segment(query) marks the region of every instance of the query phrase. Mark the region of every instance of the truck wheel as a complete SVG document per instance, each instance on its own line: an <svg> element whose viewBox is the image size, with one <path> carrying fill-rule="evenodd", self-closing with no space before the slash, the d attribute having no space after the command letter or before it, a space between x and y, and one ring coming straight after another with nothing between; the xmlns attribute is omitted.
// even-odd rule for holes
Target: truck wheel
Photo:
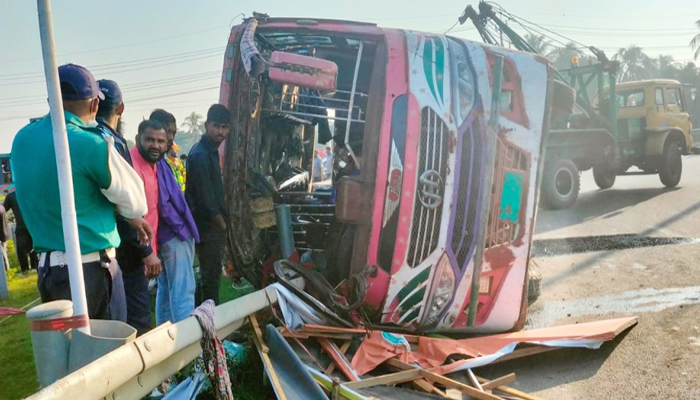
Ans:
<svg viewBox="0 0 700 400"><path fill-rule="evenodd" d="M682 172L682 166L681 149L678 143L674 141L669 143L665 146L661 162L659 168L659 176L662 183L667 187L674 187L679 183Z"/></svg>
<svg viewBox="0 0 700 400"><path fill-rule="evenodd" d="M544 180L542 184L542 196L545 207L552 209L562 209L570 207L576 200L578 196L580 188L580 176L578 168L573 161L566 159L559 159L553 165L545 168Z"/></svg>
<svg viewBox="0 0 700 400"><path fill-rule="evenodd" d="M615 170L611 168L602 166L593 167L593 173L595 182L600 189L607 189L613 186L616 178Z"/></svg>

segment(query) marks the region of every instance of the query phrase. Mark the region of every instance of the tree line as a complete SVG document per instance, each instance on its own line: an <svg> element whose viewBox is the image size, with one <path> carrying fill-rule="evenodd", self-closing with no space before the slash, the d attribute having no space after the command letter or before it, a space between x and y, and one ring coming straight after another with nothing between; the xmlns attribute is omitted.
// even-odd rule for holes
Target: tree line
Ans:
<svg viewBox="0 0 700 400"><path fill-rule="evenodd" d="M621 48L610 58L619 62L618 82L652 79L674 79L696 88L700 87L700 70L694 62L682 62L674 60L671 55L661 55L654 57L647 55L642 48L636 45ZM548 58L557 69L565 69L570 68L572 58L576 55L579 59L579 65L587 65L597 62L593 55L586 55L588 50L572 42L563 47L555 47L545 37L531 34L526 34L524 38L538 53ZM697 57L700 53L700 35L697 35L691 43Z"/></svg>

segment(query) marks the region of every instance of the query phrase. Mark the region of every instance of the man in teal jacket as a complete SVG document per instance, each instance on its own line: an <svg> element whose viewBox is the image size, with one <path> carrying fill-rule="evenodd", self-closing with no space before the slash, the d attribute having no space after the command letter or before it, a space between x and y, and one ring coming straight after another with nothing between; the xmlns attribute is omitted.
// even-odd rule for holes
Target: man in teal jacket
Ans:
<svg viewBox="0 0 700 400"><path fill-rule="evenodd" d="M103 138L95 122L99 100L104 97L91 73L81 66L70 64L59 67L59 72L72 169L75 202L86 293L90 318L109 319L110 277L108 270L110 263L117 263L113 250L121 244L116 228L115 210L126 218L141 232L142 239L152 234L142 217L146 214L147 208L143 184L137 174L115 150L113 144ZM43 302L70 298L70 293L61 214L61 208L51 119L48 115L40 120L25 126L15 137L12 148L12 161L17 197L27 227L34 241L34 247L39 256L39 289Z"/></svg>

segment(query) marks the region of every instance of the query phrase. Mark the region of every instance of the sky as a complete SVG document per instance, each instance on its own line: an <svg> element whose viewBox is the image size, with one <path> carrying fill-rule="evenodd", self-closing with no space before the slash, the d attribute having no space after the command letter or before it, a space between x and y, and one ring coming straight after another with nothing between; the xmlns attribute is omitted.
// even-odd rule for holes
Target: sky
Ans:
<svg viewBox="0 0 700 400"><path fill-rule="evenodd" d="M254 10L276 17L328 18L374 22L381 26L440 33L452 28L449 35L480 41L477 32L469 23L453 26L467 4L477 5L477 0L445 0L438 2L407 0L399 2L360 0L338 2L297 0L235 1L124 0L113 1L63 0L52 3L54 31L58 64L73 63L85 66L99 79L114 79L122 88L125 106L124 119L127 138L134 138L137 124L156 107L164 108L175 114L179 125L192 111L204 116L209 106L217 101L225 48L231 27L240 23L243 15L250 16ZM499 5L512 14L563 36L551 36L565 43L572 39L584 44L599 47L611 55L619 48L634 44L640 46L651 56L667 54L680 61L691 61L693 54L688 42L700 31L694 22L700 19L700 2L693 0L676 0L667 2L644 0L596 0L574 1L534 0L499 0ZM48 112L46 85L44 79L36 3L29 0L0 0L0 153L9 153L14 135L33 117L41 116ZM521 36L526 33L519 25L511 24Z"/></svg>

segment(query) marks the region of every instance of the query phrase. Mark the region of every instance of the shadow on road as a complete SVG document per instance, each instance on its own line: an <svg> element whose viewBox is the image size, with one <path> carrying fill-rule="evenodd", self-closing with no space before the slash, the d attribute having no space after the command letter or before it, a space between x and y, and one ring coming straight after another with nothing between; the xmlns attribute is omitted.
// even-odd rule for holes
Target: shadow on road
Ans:
<svg viewBox="0 0 700 400"><path fill-rule="evenodd" d="M624 338L629 334L630 328L612 340L603 344L601 348L596 350L586 349L562 349L538 355L534 355L477 369L477 373L485 378L492 379L514 372L517 378L516 382L510 386L529 393L536 392L569 383L587 379L595 375L610 355Z"/></svg>
<svg viewBox="0 0 700 400"><path fill-rule="evenodd" d="M564 279L573 277L576 274L594 265L603 258L609 254L608 251L601 251L587 260L577 264L574 268L567 269L556 275L546 281L547 284L554 284ZM689 207L676 213L668 218L649 228L639 234L639 237L650 236L683 218L688 218L689 215L699 210L700 210L700 202L697 202Z"/></svg>
<svg viewBox="0 0 700 400"><path fill-rule="evenodd" d="M581 194L577 201L571 208L560 210L539 210L536 222L535 235L577 224L589 220L599 218L610 218L623 212L626 208L649 200L659 195L680 189L680 187L674 188L622 189L614 189L591 191Z"/></svg>

